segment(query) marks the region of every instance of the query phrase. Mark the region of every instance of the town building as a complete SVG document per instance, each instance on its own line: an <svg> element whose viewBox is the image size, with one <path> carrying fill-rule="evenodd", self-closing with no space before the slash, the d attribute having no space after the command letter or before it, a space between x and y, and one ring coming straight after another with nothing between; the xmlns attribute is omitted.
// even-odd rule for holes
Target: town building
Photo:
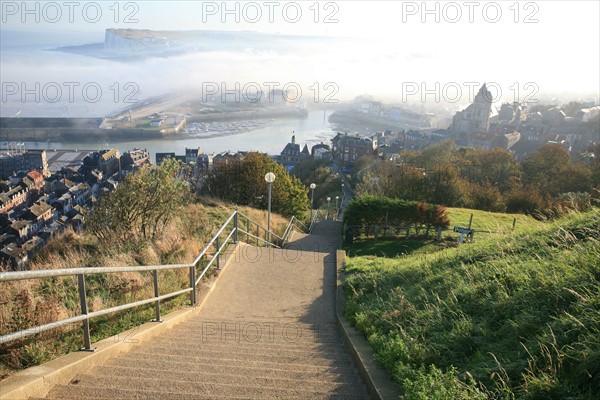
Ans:
<svg viewBox="0 0 600 400"><path fill-rule="evenodd" d="M296 143L296 139L295 135L293 135L290 143L287 144L280 154L280 163L290 170L293 166L302 161L306 159L310 158L310 153L306 144L302 150L300 150L300 145Z"/></svg>
<svg viewBox="0 0 600 400"><path fill-rule="evenodd" d="M105 175L110 176L119 171L120 171L120 152L116 149L111 149L107 150L103 150L99 152L100 157L99 160L99 168Z"/></svg>
<svg viewBox="0 0 600 400"><path fill-rule="evenodd" d="M121 157L121 168L124 169L132 167L133 168L138 168L146 164L150 164L150 157L149 152L145 149L139 149L137 148L130 151L124 153Z"/></svg>
<svg viewBox="0 0 600 400"><path fill-rule="evenodd" d="M360 137L358 134L352 135L338 133L332 140L332 149L334 157L346 164L353 164L360 158L363 156L367 156L374 155L378 145L376 137Z"/></svg>
<svg viewBox="0 0 600 400"><path fill-rule="evenodd" d="M49 174L47 159L45 150L29 150L9 151L3 150L0 154L0 179L7 179L12 175L20 171L27 171L36 170L41 171L44 176L48 176Z"/></svg>
<svg viewBox="0 0 600 400"><path fill-rule="evenodd" d="M471 104L465 109L456 113L453 120L450 130L457 134L468 134L474 131L488 131L490 124L490 117L492 116L493 110L492 103L493 97L487 88L484 83L475 97L473 103Z"/></svg>

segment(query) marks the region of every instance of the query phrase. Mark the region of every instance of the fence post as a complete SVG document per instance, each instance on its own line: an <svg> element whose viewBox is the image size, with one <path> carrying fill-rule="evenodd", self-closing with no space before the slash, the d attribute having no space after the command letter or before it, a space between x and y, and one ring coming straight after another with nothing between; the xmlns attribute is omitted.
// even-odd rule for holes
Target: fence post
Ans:
<svg viewBox="0 0 600 400"><path fill-rule="evenodd" d="M220 269L220 250L219 252L220 245L220 241L218 236L215 241L216 249L216 263L217 269Z"/></svg>
<svg viewBox="0 0 600 400"><path fill-rule="evenodd" d="M192 290L191 289L190 296L190 302L192 307L195 307L196 303L196 294L195 273L195 264L191 266L190 267L190 272L189 270L190 280L190 286Z"/></svg>
<svg viewBox="0 0 600 400"><path fill-rule="evenodd" d="M236 244L238 243L238 213L239 212L235 211L234 218L234 228L233 243Z"/></svg>
<svg viewBox="0 0 600 400"><path fill-rule="evenodd" d="M516 218L517 217L513 218L512 230L514 231L516 223Z"/></svg>
<svg viewBox="0 0 600 400"><path fill-rule="evenodd" d="M472 222L473 218L473 214L471 213L469 222L468 229L471 229Z"/></svg>
<svg viewBox="0 0 600 400"><path fill-rule="evenodd" d="M153 270L153 276L154 294L155 298L159 298L158 274L158 270ZM152 322L162 322L161 318L160 309L160 300L156 300L155 305L155 320Z"/></svg>
<svg viewBox="0 0 600 400"><path fill-rule="evenodd" d="M81 314L86 315L88 314L87 299L85 285L85 278L84 274L78 274L78 288L80 300ZM89 323L89 319L84 319L82 323L84 338L84 347L79 350L87 351L94 351L91 346L90 332Z"/></svg>
<svg viewBox="0 0 600 400"><path fill-rule="evenodd" d="M250 244L250 236L249 238L250 230L250 221L247 217L246 219L246 225L247 239L246 243Z"/></svg>
<svg viewBox="0 0 600 400"><path fill-rule="evenodd" d="M260 230L260 227L257 223L257 229L256 234L257 240L256 238L257 243L257 247L259 247Z"/></svg>

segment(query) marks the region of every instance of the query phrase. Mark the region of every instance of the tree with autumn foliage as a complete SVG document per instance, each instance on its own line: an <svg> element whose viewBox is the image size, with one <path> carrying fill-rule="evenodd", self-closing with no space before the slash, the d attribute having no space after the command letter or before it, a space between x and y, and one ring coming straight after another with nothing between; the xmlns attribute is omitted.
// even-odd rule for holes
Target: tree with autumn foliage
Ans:
<svg viewBox="0 0 600 400"><path fill-rule="evenodd" d="M309 208L308 190L299 179L288 174L286 169L266 155L256 152L250 152L244 157L222 160L215 164L207 177L206 186L210 195L233 203L266 210L268 206L268 185L264 177L266 173L273 172L276 178L272 186L272 211L287 217L295 216L299 218L305 217Z"/></svg>
<svg viewBox="0 0 600 400"><path fill-rule="evenodd" d="M186 168L180 162L174 159L168 158L159 166L144 166L135 173L127 175L114 191L101 197L99 201L94 207L86 222L87 229L100 239L110 241L114 240L124 243L137 240L153 239L160 235L179 209L190 197L189 187L182 172Z"/></svg>

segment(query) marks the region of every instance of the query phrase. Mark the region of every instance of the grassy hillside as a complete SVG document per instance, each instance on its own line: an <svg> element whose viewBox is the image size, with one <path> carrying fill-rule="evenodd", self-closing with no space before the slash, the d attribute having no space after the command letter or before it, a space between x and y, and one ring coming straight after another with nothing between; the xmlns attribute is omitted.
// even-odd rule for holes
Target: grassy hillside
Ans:
<svg viewBox="0 0 600 400"><path fill-rule="evenodd" d="M201 203L189 205L182 209L160 238L151 242L132 243L125 246L100 242L92 235L67 232L53 239L45 249L37 255L29 266L30 269L46 269L107 266L152 265L186 263L193 261L210 239L235 209L266 227L267 212L246 207L238 207L208 199ZM79 314L79 302L76 277L59 277L45 279L0 283L0 335L6 334ZM66 327L52 330L0 346L0 379L20 369L39 364L66 353L76 350L82 346L81 324L74 324ZM153 297L152 273L126 273L93 275L86 277L86 286L90 311L95 311L137 300ZM153 319L153 305L150 305L91 320L92 342L109 337ZM160 293L166 293L182 289L189 285L188 270L181 269L159 272ZM160 303L162 313L189 305L189 295L183 295ZM271 223L274 232L282 234L288 221L279 215L272 215Z"/></svg>
<svg viewBox="0 0 600 400"><path fill-rule="evenodd" d="M551 223L525 224L522 231L504 235L494 235L463 246L427 255L419 254L393 259L368 256L349 259L346 266L348 277L345 284L346 315L369 340L377 356L395 380L401 384L407 399L598 399L600 395L600 212L596 209L584 214L574 215Z"/></svg>
<svg viewBox="0 0 600 400"><path fill-rule="evenodd" d="M530 216L519 214L494 213L485 211L462 208L447 208L450 224L449 231L445 232L446 236L457 239L459 235L452 232L454 226L468 227L471 213L473 216L471 228L476 231L475 239L479 241L493 238L512 232L513 220L516 219L514 232L523 232L544 226L544 222L539 221ZM376 241L371 238L356 239L352 245L343 246L349 256L360 256L373 255L385 257L394 257L421 254L428 254L455 246L454 242L444 241L440 242L434 239L435 233L431 232L431 239L415 238L406 239L400 238L381 238Z"/></svg>

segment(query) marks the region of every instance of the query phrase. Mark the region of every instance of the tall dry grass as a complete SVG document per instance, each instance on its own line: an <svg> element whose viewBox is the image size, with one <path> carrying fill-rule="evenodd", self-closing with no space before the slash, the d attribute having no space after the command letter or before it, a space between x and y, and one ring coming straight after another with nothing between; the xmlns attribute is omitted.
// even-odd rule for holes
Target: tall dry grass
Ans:
<svg viewBox="0 0 600 400"><path fill-rule="evenodd" d="M112 242L103 242L86 232L80 234L68 230L52 239L46 248L36 255L27 267L32 270L84 267L151 265L191 263L235 209L264 226L267 224L267 212L246 207L239 207L212 199L204 198L201 202L187 205L156 240L122 245ZM80 314L76 277L59 277L34 280L17 281L0 284L0 335L6 334L55 321ZM48 331L0 346L0 379L18 370L47 361L81 346L80 324ZM86 277L86 285L89 310L96 311L133 301L154 297L151 272L124 272L122 273L90 275ZM92 340L105 338L151 319L151 307L143 307L92 321ZM159 293L167 293L185 288L189 283L188 271L184 269L159 272ZM281 235L289 221L273 213L271 222L273 231ZM184 306L188 300L184 295L163 303L164 309L169 310Z"/></svg>

